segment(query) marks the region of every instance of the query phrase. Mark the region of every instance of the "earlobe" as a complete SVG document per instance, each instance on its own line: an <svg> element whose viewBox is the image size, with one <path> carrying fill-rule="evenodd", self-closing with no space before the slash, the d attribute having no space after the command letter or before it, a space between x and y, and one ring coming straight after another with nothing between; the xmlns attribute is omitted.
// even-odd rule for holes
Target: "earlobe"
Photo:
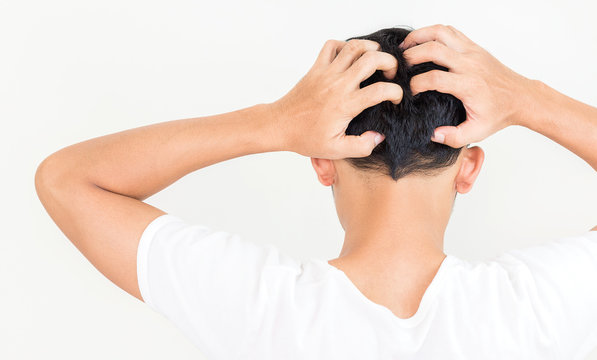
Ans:
<svg viewBox="0 0 597 360"><path fill-rule="evenodd" d="M316 173L317 173L318 179L322 185L327 186L332 185L335 181L335 173L336 173L334 164L332 160L319 158L311 158L312 165Z"/></svg>
<svg viewBox="0 0 597 360"><path fill-rule="evenodd" d="M484 153L481 147L476 146L463 149L462 160L458 173L455 179L456 192L463 194L469 192L472 188L475 181L481 169L484 159Z"/></svg>

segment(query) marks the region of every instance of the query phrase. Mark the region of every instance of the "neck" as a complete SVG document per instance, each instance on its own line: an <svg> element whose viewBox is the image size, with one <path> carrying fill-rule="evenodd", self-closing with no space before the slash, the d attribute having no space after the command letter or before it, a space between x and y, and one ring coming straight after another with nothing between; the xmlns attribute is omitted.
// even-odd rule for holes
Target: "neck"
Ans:
<svg viewBox="0 0 597 360"><path fill-rule="evenodd" d="M345 230L344 244L339 258L386 266L390 264L405 264L435 262L445 257L443 250L444 233L449 219L454 198L454 193L450 184L437 177L412 176L401 179L397 182L386 179L379 180L376 184L368 181L366 185L360 184L361 191L349 191L350 199L345 199L346 203L351 205L343 215L342 223Z"/></svg>

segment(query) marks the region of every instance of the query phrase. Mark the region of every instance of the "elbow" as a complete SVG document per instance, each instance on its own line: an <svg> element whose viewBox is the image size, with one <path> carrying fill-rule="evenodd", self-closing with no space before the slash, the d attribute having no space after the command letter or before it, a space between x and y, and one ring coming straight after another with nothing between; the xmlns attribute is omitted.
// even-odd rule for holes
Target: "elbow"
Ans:
<svg viewBox="0 0 597 360"><path fill-rule="evenodd" d="M34 182L36 191L39 198L43 203L44 194L48 192L48 190L52 188L52 183L55 183L56 174L56 170L54 162L53 155L51 155L44 159L38 166L35 173Z"/></svg>
<svg viewBox="0 0 597 360"><path fill-rule="evenodd" d="M76 156L76 153L66 149L62 149L46 157L38 166L35 173L34 182L37 195L43 205L47 207L47 203L59 201L64 202L68 202L70 197L81 184L88 183L82 175L81 167L82 169L81 159Z"/></svg>
<svg viewBox="0 0 597 360"><path fill-rule="evenodd" d="M58 188L64 186L66 177L64 176L65 170L64 160L56 152L43 160L38 166L35 173L34 182L36 191L38 196L42 202L47 198L47 194L51 193Z"/></svg>

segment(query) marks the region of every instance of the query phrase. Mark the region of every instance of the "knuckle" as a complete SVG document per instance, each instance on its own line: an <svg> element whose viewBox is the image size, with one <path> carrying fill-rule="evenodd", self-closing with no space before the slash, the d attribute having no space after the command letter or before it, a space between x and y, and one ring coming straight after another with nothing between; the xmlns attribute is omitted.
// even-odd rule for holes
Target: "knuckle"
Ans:
<svg viewBox="0 0 597 360"><path fill-rule="evenodd" d="M368 67L375 66L377 61L377 55L375 52L371 51L366 51L361 57L361 58L360 62L363 67L368 68Z"/></svg>
<svg viewBox="0 0 597 360"><path fill-rule="evenodd" d="M437 41L431 41L429 42L428 43L429 51L431 55L432 56L436 56L440 54L442 52L443 48L441 44Z"/></svg>
<svg viewBox="0 0 597 360"><path fill-rule="evenodd" d="M416 93L420 92L420 86L421 76L419 75L412 78L409 85L411 92Z"/></svg>
<svg viewBox="0 0 597 360"><path fill-rule="evenodd" d="M446 25L440 24L438 24L433 27L433 31L435 35L436 38L443 38L449 33L452 31Z"/></svg>
<svg viewBox="0 0 597 360"><path fill-rule="evenodd" d="M335 46L336 45L336 41L337 40L329 39L326 41L325 42L323 46L325 48L331 48Z"/></svg>
<svg viewBox="0 0 597 360"><path fill-rule="evenodd" d="M363 46L362 41L361 41L357 39L352 39L348 41L345 46L347 51L352 52L357 52L361 50Z"/></svg>
<svg viewBox="0 0 597 360"><path fill-rule="evenodd" d="M443 76L443 75L441 72L441 70L432 70L428 72L428 79L431 84L435 86L439 86L442 80Z"/></svg>
<svg viewBox="0 0 597 360"><path fill-rule="evenodd" d="M378 84L374 84L372 90L371 94L374 99L379 99L384 97L386 93L386 89L384 85L385 84L380 83L376 83Z"/></svg>
<svg viewBox="0 0 597 360"><path fill-rule="evenodd" d="M444 25L441 24L436 24L432 26L431 29L431 30L436 31Z"/></svg>
<svg viewBox="0 0 597 360"><path fill-rule="evenodd" d="M436 34L439 34L445 31L446 30L446 26L442 24L437 24L433 26L432 29Z"/></svg>

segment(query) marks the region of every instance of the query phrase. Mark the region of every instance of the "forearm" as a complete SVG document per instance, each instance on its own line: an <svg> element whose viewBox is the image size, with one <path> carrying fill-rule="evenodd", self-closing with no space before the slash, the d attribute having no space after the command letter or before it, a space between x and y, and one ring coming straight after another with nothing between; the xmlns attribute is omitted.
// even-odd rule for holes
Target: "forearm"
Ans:
<svg viewBox="0 0 597 360"><path fill-rule="evenodd" d="M52 218L64 233L98 270L120 287L141 300L137 274L138 245L150 222L167 213L142 201L189 173L215 163L250 154L273 151L291 151L305 156L332 159L369 155L382 137L374 131L368 131L360 135L345 135L348 123L366 108L387 100L397 103L403 97L400 85L383 82L360 89L359 84L378 69L392 77L398 62L390 55L377 51L379 44L366 40L354 40L351 46L345 46L345 42L331 40L325 44L312 68L285 96L270 104L262 104L220 115L165 122L124 131L92 139L66 147L47 157L39 166L35 175L35 186L40 200ZM360 56L366 52L373 56Z"/></svg>
<svg viewBox="0 0 597 360"><path fill-rule="evenodd" d="M593 107L571 98L559 92L539 81L532 81L528 103L519 119L518 124L542 134L563 146L583 159L597 171L597 108Z"/></svg>
<svg viewBox="0 0 597 360"><path fill-rule="evenodd" d="M158 192L187 174L199 169L225 160L250 154L272 151L281 151L281 140L275 130L275 119L266 103L219 115L169 121L136 128L95 138L66 147L51 155L48 159L53 169L56 186L71 186L75 183L89 183L115 193L142 200Z"/></svg>

